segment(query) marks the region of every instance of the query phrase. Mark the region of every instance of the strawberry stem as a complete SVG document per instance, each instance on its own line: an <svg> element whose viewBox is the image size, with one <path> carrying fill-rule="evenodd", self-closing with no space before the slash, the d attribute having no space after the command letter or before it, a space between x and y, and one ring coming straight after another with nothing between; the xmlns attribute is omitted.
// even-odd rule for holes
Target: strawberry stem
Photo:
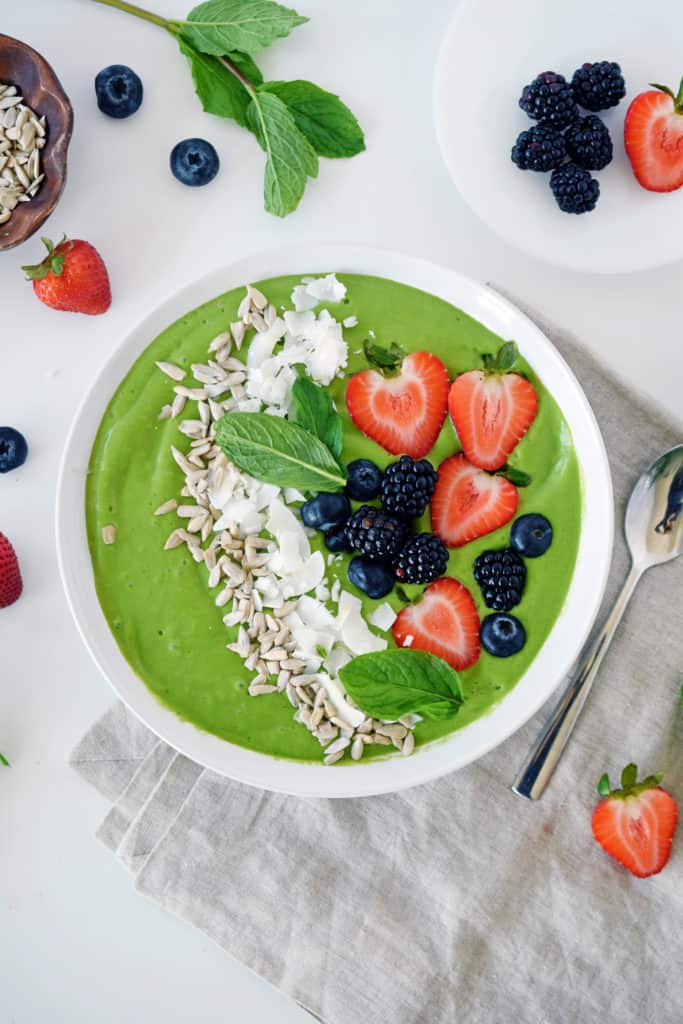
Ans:
<svg viewBox="0 0 683 1024"><path fill-rule="evenodd" d="M50 272L56 276L61 276L66 255L73 246L73 242L69 241L65 234L56 247L48 237L42 237L41 239L47 250L47 254L40 263L33 265L24 265L21 269L25 271L27 280L43 280Z"/></svg>
<svg viewBox="0 0 683 1024"><path fill-rule="evenodd" d="M677 94L668 86L657 83L650 83L651 88L661 91L670 96L674 103L674 109L676 113L683 115L683 79L681 79L678 94Z"/></svg>
<svg viewBox="0 0 683 1024"><path fill-rule="evenodd" d="M598 793L604 798L623 800L640 795L648 790L659 786L663 778L663 773L658 773L648 776L640 782L637 781L637 767L634 763L630 763L624 769L621 775L621 788L611 790L609 776L604 773L598 784Z"/></svg>
<svg viewBox="0 0 683 1024"><path fill-rule="evenodd" d="M401 365L406 353L398 344L392 343L389 349L379 345L366 338L363 344L364 353L369 365L378 370L386 377L396 376L400 373Z"/></svg>
<svg viewBox="0 0 683 1024"><path fill-rule="evenodd" d="M144 9L134 4L126 2L126 0L96 0L94 1L117 9L164 28L169 28L169 24L168 20L159 15Z"/></svg>

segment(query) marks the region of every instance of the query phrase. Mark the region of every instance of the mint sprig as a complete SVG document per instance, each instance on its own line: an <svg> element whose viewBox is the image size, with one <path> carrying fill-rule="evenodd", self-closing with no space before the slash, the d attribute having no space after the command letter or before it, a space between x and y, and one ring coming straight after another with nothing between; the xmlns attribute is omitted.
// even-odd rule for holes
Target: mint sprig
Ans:
<svg viewBox="0 0 683 1024"><path fill-rule="evenodd" d="M292 390L293 409L289 419L321 440L329 449L336 460L340 460L343 444L343 431L341 418L336 410L329 394L307 377L299 376L294 382Z"/></svg>
<svg viewBox="0 0 683 1024"><path fill-rule="evenodd" d="M319 491L334 492L343 489L346 483L346 475L329 449L320 439L296 424L265 413L246 413L232 412L220 419L216 426L216 440L226 456L241 470L259 480L282 487L290 487L305 491Z"/></svg>
<svg viewBox="0 0 683 1024"><path fill-rule="evenodd" d="M234 121L254 134L266 155L264 202L267 211L282 218L297 208L309 177L318 176L318 156L333 158L353 157L365 148L363 133L354 115L337 96L306 80L266 82L252 56L309 20L290 8L269 0L208 0L194 8L185 19L168 19L123 0L96 0L164 28L176 38L181 51L188 60L196 91L205 111Z"/></svg>
<svg viewBox="0 0 683 1024"><path fill-rule="evenodd" d="M464 701L458 674L443 659L424 651L400 648L365 654L355 657L342 668L339 673L343 685L358 707L368 714L381 719L392 720L407 714L419 713L429 718L442 720L454 716Z"/></svg>

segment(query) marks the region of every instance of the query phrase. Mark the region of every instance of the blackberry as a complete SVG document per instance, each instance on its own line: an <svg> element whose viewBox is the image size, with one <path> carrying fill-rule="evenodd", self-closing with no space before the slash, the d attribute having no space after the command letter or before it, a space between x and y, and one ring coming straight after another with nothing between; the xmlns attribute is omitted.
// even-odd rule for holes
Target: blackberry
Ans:
<svg viewBox="0 0 683 1024"><path fill-rule="evenodd" d="M566 151L565 138L560 131L542 124L533 126L529 129L520 133L511 152L511 160L522 170L530 170L544 172L552 170L560 165L566 157Z"/></svg>
<svg viewBox="0 0 683 1024"><path fill-rule="evenodd" d="M508 611L520 603L526 579L526 568L523 561L513 549L503 550L487 550L480 554L474 562L473 575L480 586L485 604L494 611Z"/></svg>
<svg viewBox="0 0 683 1024"><path fill-rule="evenodd" d="M394 563L394 575L401 582L413 584L429 583L441 576L445 571L449 556L447 548L438 537L430 533L422 533L410 539L399 553Z"/></svg>
<svg viewBox="0 0 683 1024"><path fill-rule="evenodd" d="M578 114L571 87L562 75L548 71L539 75L529 84L525 86L518 104L532 119L544 122L545 125L555 128L563 128L570 124Z"/></svg>
<svg viewBox="0 0 683 1024"><path fill-rule="evenodd" d="M346 538L350 547L371 561L390 561L403 546L406 540L408 531L405 523L372 506L364 505L351 516L346 525Z"/></svg>
<svg viewBox="0 0 683 1024"><path fill-rule="evenodd" d="M550 187L561 210L567 213L580 214L592 211L597 204L600 193L600 187L598 181L592 177L588 171L580 167L575 163L568 163L552 172L550 180Z"/></svg>
<svg viewBox="0 0 683 1024"><path fill-rule="evenodd" d="M613 157L613 146L607 126L595 115L591 114L576 121L566 130L564 137L567 153L572 160L581 167L587 170L601 170L609 164Z"/></svg>
<svg viewBox="0 0 683 1024"><path fill-rule="evenodd" d="M602 61L595 63L586 63L574 72L571 83L572 92L575 102L583 108L594 112L607 109L616 106L626 94L625 82L619 64L607 61Z"/></svg>
<svg viewBox="0 0 683 1024"><path fill-rule="evenodd" d="M408 455L404 455L386 468L382 482L380 496L383 508L395 516L405 519L418 517L423 514L434 491L437 478L437 474L430 462L425 459L414 461Z"/></svg>

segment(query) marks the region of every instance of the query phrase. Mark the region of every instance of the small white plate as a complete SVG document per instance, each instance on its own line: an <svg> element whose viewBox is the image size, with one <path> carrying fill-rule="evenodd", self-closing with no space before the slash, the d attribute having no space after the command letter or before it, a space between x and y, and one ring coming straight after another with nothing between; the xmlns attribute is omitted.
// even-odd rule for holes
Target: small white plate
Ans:
<svg viewBox="0 0 683 1024"><path fill-rule="evenodd" d="M610 473L603 442L591 409L574 375L548 340L530 320L496 293L453 271L400 254L356 247L302 245L254 256L213 272L170 297L131 332L101 370L77 413L63 455L57 497L57 542L60 571L73 616L91 655L120 698L161 738L195 761L236 780L270 790L312 797L354 797L394 791L425 782L476 760L521 727L548 698L569 669L589 631L601 602L611 558L613 510ZM185 312L227 290L257 280L287 274L320 273L332 270L381 276L427 291L461 308L504 338L513 338L562 409L570 427L582 473L583 489L583 522L576 567L567 600L549 638L519 683L490 713L443 740L419 748L414 755L326 767L320 764L286 761L239 747L195 728L159 704L121 654L100 607L95 590L85 523L85 482L91 449L101 418L120 381L152 339Z"/></svg>
<svg viewBox="0 0 683 1024"><path fill-rule="evenodd" d="M677 89L683 73L683 5L664 0L649 0L646 7L631 0L574 0L562 4L535 0L462 0L448 29L438 60L433 90L437 132L444 158L454 181L466 202L490 228L512 245L543 261L593 273L633 272L667 264L683 258L683 189L669 195L645 191L635 180L623 146L623 122L630 100L655 80ZM569 79L582 62L613 60L621 64L628 92L617 108L602 113L612 136L616 157L605 170L591 173L600 181L601 193L596 210L579 216L560 212L549 187L549 174L519 171L509 157L518 133L534 124L517 105L523 87L540 72L552 69Z"/></svg>

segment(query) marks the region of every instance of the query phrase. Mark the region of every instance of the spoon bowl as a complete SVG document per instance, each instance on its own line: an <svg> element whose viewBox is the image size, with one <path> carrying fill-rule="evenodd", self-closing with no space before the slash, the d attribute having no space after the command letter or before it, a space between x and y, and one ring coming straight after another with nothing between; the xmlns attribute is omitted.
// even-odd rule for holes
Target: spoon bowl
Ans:
<svg viewBox="0 0 683 1024"><path fill-rule="evenodd" d="M625 522L626 537L634 565L642 571L654 565L669 561L683 553L683 445L678 445L661 455L640 477L634 488L627 507Z"/></svg>

